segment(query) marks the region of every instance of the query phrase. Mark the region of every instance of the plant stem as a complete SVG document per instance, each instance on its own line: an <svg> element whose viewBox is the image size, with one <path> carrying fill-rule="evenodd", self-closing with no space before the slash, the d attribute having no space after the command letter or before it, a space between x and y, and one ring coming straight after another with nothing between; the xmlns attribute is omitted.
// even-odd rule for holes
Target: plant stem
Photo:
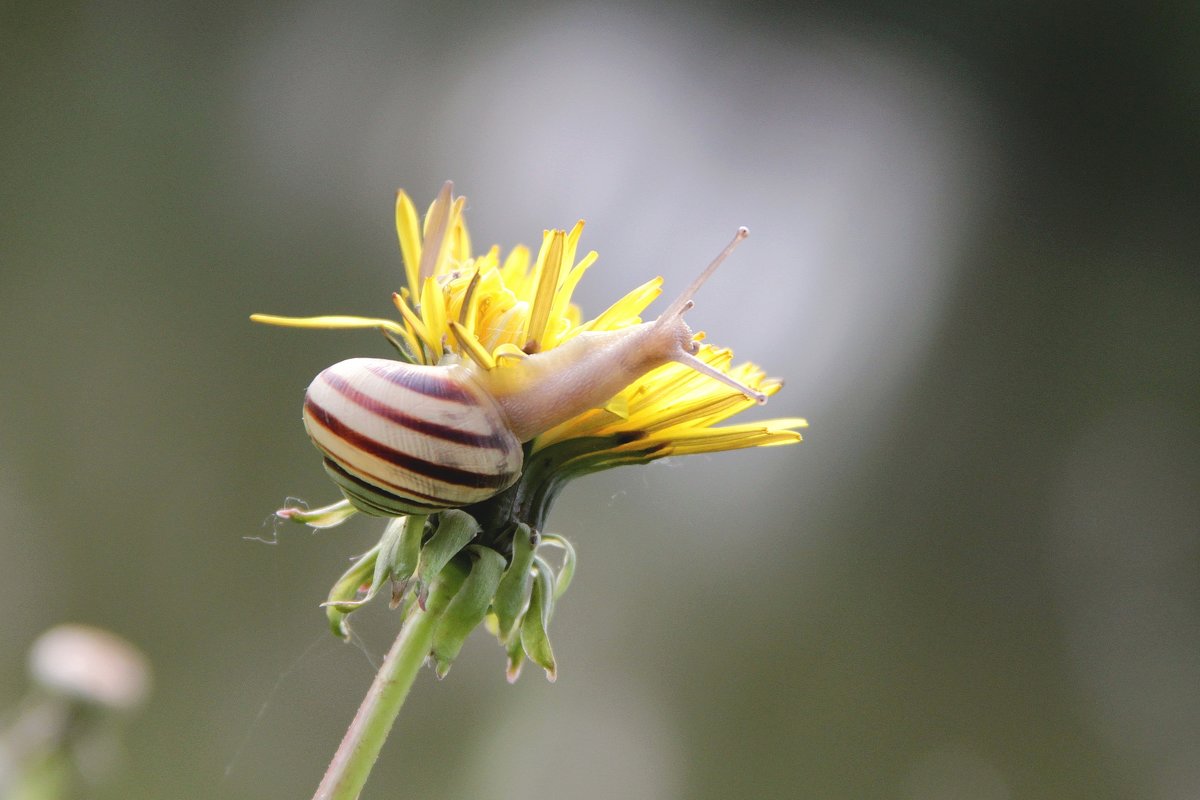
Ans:
<svg viewBox="0 0 1200 800"><path fill-rule="evenodd" d="M461 583L463 575L461 568L451 561L440 575L424 610L414 603L332 760L312 800L356 800L365 784L376 759L418 673L431 649L435 629L450 598Z"/></svg>

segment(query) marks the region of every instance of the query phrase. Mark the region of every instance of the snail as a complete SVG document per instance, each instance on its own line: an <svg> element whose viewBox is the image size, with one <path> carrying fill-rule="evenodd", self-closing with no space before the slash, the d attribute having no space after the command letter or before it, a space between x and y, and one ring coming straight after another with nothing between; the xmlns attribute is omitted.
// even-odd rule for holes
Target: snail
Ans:
<svg viewBox="0 0 1200 800"><path fill-rule="evenodd" d="M526 355L501 368L487 370L468 360L434 366L371 358L352 358L323 370L307 389L302 417L310 438L325 457L325 468L352 504L365 513L381 516L431 513L478 503L510 487L521 475L525 442L586 411L603 405L643 375L674 360L729 385L761 404L767 397L695 357L700 347L682 316L693 306L693 295L749 231L740 227L731 242L657 319L619 330L582 332L555 348Z"/></svg>

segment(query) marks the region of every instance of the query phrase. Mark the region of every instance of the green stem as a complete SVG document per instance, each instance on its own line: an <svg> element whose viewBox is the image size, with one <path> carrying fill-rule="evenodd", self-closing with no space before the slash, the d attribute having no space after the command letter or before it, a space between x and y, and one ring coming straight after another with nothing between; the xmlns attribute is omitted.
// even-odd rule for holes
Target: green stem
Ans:
<svg viewBox="0 0 1200 800"><path fill-rule="evenodd" d="M389 732L426 657L430 653L435 629L450 599L463 580L463 569L453 561L442 570L424 611L414 603L396 639L381 666L334 756L312 800L356 800L365 784Z"/></svg>

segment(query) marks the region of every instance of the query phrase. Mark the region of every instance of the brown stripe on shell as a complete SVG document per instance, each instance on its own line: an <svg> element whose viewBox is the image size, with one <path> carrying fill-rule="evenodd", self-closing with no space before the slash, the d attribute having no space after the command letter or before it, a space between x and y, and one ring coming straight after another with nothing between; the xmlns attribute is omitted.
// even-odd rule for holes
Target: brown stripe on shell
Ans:
<svg viewBox="0 0 1200 800"><path fill-rule="evenodd" d="M448 484L475 489L502 489L511 482L512 474L488 474L458 468L432 462L395 449L360 432L318 405L310 398L305 399L305 408L313 419L337 438L362 451L405 470Z"/></svg>
<svg viewBox="0 0 1200 800"><path fill-rule="evenodd" d="M371 500L370 495L377 495L394 506L410 509L411 513L439 511L449 507L445 498L428 498L433 503L425 503L411 497L401 496L348 471L331 456L327 454L324 460L324 466L343 480L361 489L362 494L356 494L355 499L367 503L375 510L385 513L390 513L394 510Z"/></svg>
<svg viewBox="0 0 1200 800"><path fill-rule="evenodd" d="M441 370L419 369L396 361L396 366L374 363L364 367L371 373L381 378L411 391L442 400L462 404L474 405L477 400L474 396L447 378Z"/></svg>
<svg viewBox="0 0 1200 800"><path fill-rule="evenodd" d="M396 484L370 473L357 469L353 472L345 466L342 458L320 442L313 440L314 444L321 452L327 465L334 465L338 474L353 479L356 485L389 497L397 498L403 501L409 501L418 506L425 506L430 509L443 509L459 503L459 498L449 498L419 491L410 487Z"/></svg>
<svg viewBox="0 0 1200 800"><path fill-rule="evenodd" d="M512 446L512 435L507 432L494 432L488 435L467 431L416 417L384 402L354 387L343 377L326 370L318 377L329 387L352 403L371 413L409 430L434 438L471 447L499 450L505 450ZM373 374L380 374L372 369ZM406 381L405 388L410 388Z"/></svg>

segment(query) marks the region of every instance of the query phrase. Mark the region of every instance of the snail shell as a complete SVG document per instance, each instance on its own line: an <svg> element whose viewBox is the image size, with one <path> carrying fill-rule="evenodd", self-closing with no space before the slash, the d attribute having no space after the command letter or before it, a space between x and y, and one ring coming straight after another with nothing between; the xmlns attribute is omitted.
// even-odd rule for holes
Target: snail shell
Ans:
<svg viewBox="0 0 1200 800"><path fill-rule="evenodd" d="M523 454L521 442L513 434L502 410L462 366L422 366L381 359L357 358L335 364L319 374L306 392L303 420L310 437L325 456L325 468L355 506L367 513L389 516L412 513L426 514L480 502L510 486L520 475Z"/></svg>

